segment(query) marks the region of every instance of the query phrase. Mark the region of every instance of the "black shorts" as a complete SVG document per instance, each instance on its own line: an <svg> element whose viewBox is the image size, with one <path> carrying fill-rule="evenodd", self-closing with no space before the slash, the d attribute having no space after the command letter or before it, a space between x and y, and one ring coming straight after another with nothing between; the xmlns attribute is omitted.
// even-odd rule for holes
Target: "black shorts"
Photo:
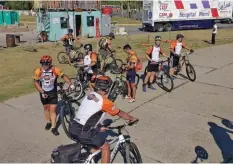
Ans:
<svg viewBox="0 0 233 164"><path fill-rule="evenodd" d="M67 55L71 52L72 49L73 51L73 46L65 46L65 50Z"/></svg>
<svg viewBox="0 0 233 164"><path fill-rule="evenodd" d="M79 142L84 145L91 146L96 147L94 148L99 148L104 144L107 137L107 134L104 132L100 132L100 131L96 129L92 129L88 131L84 131L83 128L83 126L77 122L73 120L70 123L69 130L71 137Z"/></svg>
<svg viewBox="0 0 233 164"><path fill-rule="evenodd" d="M175 55L171 54L170 58L171 56L171 66L173 67L177 67L179 64L180 56Z"/></svg>
<svg viewBox="0 0 233 164"><path fill-rule="evenodd" d="M91 74L87 73L87 80L92 83L96 83L95 82L96 77L95 79L96 75L97 74L93 73Z"/></svg>
<svg viewBox="0 0 233 164"><path fill-rule="evenodd" d="M50 97L46 98L43 98L41 92L40 94L40 98L43 105L54 104L56 105L58 102L58 100L57 91L52 90L54 91L44 92Z"/></svg>
<svg viewBox="0 0 233 164"><path fill-rule="evenodd" d="M151 64L151 62L148 62L148 65L147 72L158 72L159 70L159 64Z"/></svg>

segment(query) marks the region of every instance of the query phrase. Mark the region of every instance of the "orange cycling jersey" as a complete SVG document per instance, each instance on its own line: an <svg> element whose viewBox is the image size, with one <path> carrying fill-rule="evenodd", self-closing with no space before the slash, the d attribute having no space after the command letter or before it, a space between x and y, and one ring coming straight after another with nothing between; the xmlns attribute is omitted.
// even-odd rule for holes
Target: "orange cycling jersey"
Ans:
<svg viewBox="0 0 233 164"><path fill-rule="evenodd" d="M51 69L47 70L43 70L43 68L37 68L34 73L34 80L39 81L41 86L43 90L48 92L49 91L56 90L57 88L56 89L57 78L63 76L64 74L60 69L56 67L52 67Z"/></svg>
<svg viewBox="0 0 233 164"><path fill-rule="evenodd" d="M171 44L170 49L174 50L174 52L176 55L180 55L183 47L185 47L185 43L183 42L179 42L176 40L174 41L172 41Z"/></svg>

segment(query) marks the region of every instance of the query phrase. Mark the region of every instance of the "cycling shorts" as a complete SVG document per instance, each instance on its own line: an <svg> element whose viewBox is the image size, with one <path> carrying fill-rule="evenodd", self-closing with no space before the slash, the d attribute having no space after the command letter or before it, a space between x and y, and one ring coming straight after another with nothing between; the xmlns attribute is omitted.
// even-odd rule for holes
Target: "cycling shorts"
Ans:
<svg viewBox="0 0 233 164"><path fill-rule="evenodd" d="M135 81L136 77L136 71L134 70L130 70L129 72L128 70L126 77L127 81L129 81L129 83L135 83L136 79Z"/></svg>
<svg viewBox="0 0 233 164"><path fill-rule="evenodd" d="M43 98L41 92L40 94L40 98L43 105L54 104L56 105L58 102L58 100L57 91L53 90L52 91L46 92L44 93L46 94L50 97L46 98Z"/></svg>
<svg viewBox="0 0 233 164"><path fill-rule="evenodd" d="M147 72L158 72L159 70L159 64L156 64L152 63L149 61L148 63Z"/></svg>
<svg viewBox="0 0 233 164"><path fill-rule="evenodd" d="M179 64L180 56L175 55L171 54L170 58L171 56L171 66L173 67L177 67Z"/></svg>
<svg viewBox="0 0 233 164"><path fill-rule="evenodd" d="M66 55L67 53L68 55L71 51L72 49L73 51L73 46L69 45L67 46L65 46Z"/></svg>
<svg viewBox="0 0 233 164"><path fill-rule="evenodd" d="M99 130L95 129L91 129L88 131L84 131L83 125L82 125L77 122L73 120L71 120L69 128L69 132L70 132L72 138L80 142L81 144L96 147L94 148L99 148L104 144L106 139L108 135L107 136L106 132L100 132Z"/></svg>

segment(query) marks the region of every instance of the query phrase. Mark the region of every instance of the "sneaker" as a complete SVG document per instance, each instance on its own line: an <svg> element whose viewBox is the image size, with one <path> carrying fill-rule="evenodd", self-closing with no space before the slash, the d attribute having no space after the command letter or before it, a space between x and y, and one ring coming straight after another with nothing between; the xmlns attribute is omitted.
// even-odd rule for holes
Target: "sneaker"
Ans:
<svg viewBox="0 0 233 164"><path fill-rule="evenodd" d="M46 124L45 129L45 130L49 130L51 128L52 124L50 122Z"/></svg>
<svg viewBox="0 0 233 164"><path fill-rule="evenodd" d="M143 85L143 92L146 92L146 85Z"/></svg>
<svg viewBox="0 0 233 164"><path fill-rule="evenodd" d="M56 136L60 134L59 133L56 128L52 128L51 132Z"/></svg>
<svg viewBox="0 0 233 164"><path fill-rule="evenodd" d="M136 100L131 98L129 101L129 103L131 103L136 102L134 101Z"/></svg>
<svg viewBox="0 0 233 164"><path fill-rule="evenodd" d="M147 87L151 89L151 90L155 90L157 89L153 86L151 85Z"/></svg>
<svg viewBox="0 0 233 164"><path fill-rule="evenodd" d="M126 95L125 98L126 99L131 99L131 97Z"/></svg>

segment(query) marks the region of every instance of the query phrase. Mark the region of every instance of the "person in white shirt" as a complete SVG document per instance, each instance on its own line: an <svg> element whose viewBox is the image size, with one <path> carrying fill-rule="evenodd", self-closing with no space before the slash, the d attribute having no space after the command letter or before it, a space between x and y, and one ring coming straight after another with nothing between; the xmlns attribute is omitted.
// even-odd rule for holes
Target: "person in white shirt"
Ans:
<svg viewBox="0 0 233 164"><path fill-rule="evenodd" d="M212 34L212 44L215 44L215 37L217 33L217 25L218 24L214 23Z"/></svg>
<svg viewBox="0 0 233 164"><path fill-rule="evenodd" d="M160 59L160 54L166 57L168 56L165 54L160 46L160 43L162 39L160 36L156 36L155 39L155 45L150 47L149 48L146 53L146 57L148 60L148 67L146 76L144 80L143 87L143 91L146 92L146 87L147 83L148 83L148 87L153 90L157 89L151 85L155 79L154 78L156 74L159 70L159 65L158 63ZM149 81L149 84L148 82Z"/></svg>

